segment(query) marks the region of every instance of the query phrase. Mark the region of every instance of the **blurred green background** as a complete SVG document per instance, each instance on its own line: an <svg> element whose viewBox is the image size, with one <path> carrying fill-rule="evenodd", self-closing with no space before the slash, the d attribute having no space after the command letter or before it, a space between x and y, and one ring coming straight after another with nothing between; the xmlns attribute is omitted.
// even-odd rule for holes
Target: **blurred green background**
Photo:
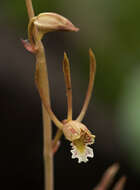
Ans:
<svg viewBox="0 0 140 190"><path fill-rule="evenodd" d="M77 34L73 34L69 37L71 41L72 40L75 47L72 47L73 51L79 53L78 59L79 59L80 69L84 76L87 77L88 73L86 62L87 60L87 52L89 47L93 48L95 51L99 67L96 79L97 96L102 101L113 106L117 105L117 101L120 96L120 93L123 87L123 82L128 74L130 74L131 70L137 65L140 58L139 49L139 45L140 39L139 35L140 31L139 20L140 14L139 10L140 6L140 2L136 0L127 2L117 1L110 2L109 0L93 0L95 1L89 0L85 1L79 0L75 1L67 2L63 0L59 1L36 0L34 3L34 6L36 13L45 12L47 11L52 12L56 12L61 14L72 20L74 24L80 28L80 32ZM6 1L4 5L4 9L2 9L1 14L4 19L4 23L7 22L15 29L20 30L22 36L26 34L26 28L28 21L28 19L26 11L25 2L16 0L14 1ZM19 30L16 34L19 35Z"/></svg>
<svg viewBox="0 0 140 190"><path fill-rule="evenodd" d="M62 69L61 64L63 56L63 52L66 51L70 60L72 73L73 91L73 98L74 118L80 110L86 90L88 81L88 64L89 60L88 55L88 48L91 47L95 53L97 62L97 70L94 91L89 109L84 121L96 135L95 154L95 160L92 165L98 175L95 181L93 180L93 185L96 184L105 168L114 162L120 162L123 169L122 172L128 176L128 180L127 189L138 189L140 172L140 165L139 163L140 157L140 88L139 84L140 78L140 26L139 22L140 14L140 1L136 0L130 1L126 1L116 0L112 1L106 0L76 0L67 1L61 0L59 1L55 0L51 1L47 0L33 0L34 7L36 14L43 12L56 12L70 19L81 30L77 33L55 32L45 36L43 42L46 48L47 55L52 99L52 105L57 115L62 119L66 116L66 103ZM4 1L0 8L1 36L1 53L0 57L1 63L0 69L1 79L0 83L3 94L1 98L2 106L2 113L5 119L9 121L5 126L14 125L13 122L24 120L23 130L30 117L24 118L25 111L28 115L33 114L34 109L40 109L40 105L38 95L35 89L33 76L34 68L34 57L24 50L19 38L27 38L27 30L28 18L25 3L24 1L14 0L16 1ZM61 169L57 165L63 156L60 152L61 156L56 156L56 169ZM40 142L38 149L38 153L42 146L41 141L41 130L40 132L40 141L38 142L34 139L36 146ZM16 104L25 106L16 111ZM96 176L90 170L89 179ZM11 112L14 113L12 119L8 119ZM36 117L42 111L40 110L36 113ZM41 123L41 115L37 122ZM20 133L15 137L19 140ZM14 103L12 103L11 97L14 97ZM17 146L18 142L17 140L13 146ZM32 131L31 134L28 140L33 136ZM15 107L15 113L13 110L13 104ZM4 146L10 146L10 142ZM34 114L31 119L34 121ZM2 131L2 135L7 132ZM77 169L75 164L73 169ZM18 111L19 115L15 118ZM87 174L83 174L83 179L86 175ZM5 94L8 94L5 100ZM64 138L62 143L65 144ZM34 102L38 102L36 106ZM25 150L24 154L28 154ZM16 156L12 159L16 160ZM26 136L27 131L24 131ZM91 168L89 163L88 168ZM16 100L20 97L19 101Z"/></svg>

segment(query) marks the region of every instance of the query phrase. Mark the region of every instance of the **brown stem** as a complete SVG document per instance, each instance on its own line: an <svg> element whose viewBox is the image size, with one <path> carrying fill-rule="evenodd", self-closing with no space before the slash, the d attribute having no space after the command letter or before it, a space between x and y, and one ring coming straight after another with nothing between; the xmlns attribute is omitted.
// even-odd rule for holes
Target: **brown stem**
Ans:
<svg viewBox="0 0 140 190"><path fill-rule="evenodd" d="M48 113L45 108L43 104L42 105L43 124L43 132L44 138L43 136L44 141L44 145L43 149L44 153L44 170L45 180L44 178L45 184L45 190L53 190L53 163L52 144L52 136L51 121ZM48 76L46 64L46 59L44 49L42 44L41 41L38 44L38 50L36 54L36 66L38 63L39 71L39 76L42 76L41 80L42 84L41 84L43 89L43 93L46 100L50 105L49 87ZM31 0L25 0L27 8L29 19L33 19L31 18L34 17L34 12ZM37 39L37 31L35 28L34 35L34 39Z"/></svg>
<svg viewBox="0 0 140 190"><path fill-rule="evenodd" d="M34 17L34 10L32 4L32 0L27 0L25 1L26 3L27 10L29 18L29 19L33 19L31 18Z"/></svg>

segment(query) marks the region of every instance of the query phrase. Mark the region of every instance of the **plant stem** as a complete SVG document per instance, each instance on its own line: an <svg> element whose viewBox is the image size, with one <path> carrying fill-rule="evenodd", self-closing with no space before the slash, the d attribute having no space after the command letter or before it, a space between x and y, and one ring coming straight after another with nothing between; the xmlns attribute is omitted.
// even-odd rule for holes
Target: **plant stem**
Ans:
<svg viewBox="0 0 140 190"><path fill-rule="evenodd" d="M32 4L32 0L26 0L26 5L28 13L29 19L32 19L30 18L34 17L34 12Z"/></svg>
<svg viewBox="0 0 140 190"><path fill-rule="evenodd" d="M51 121L47 111L46 110L43 104L42 105L43 124L43 137L44 145L43 149L44 155L44 175L45 175L44 179L45 185L45 190L53 190L53 163L52 144L52 134ZM45 99L46 97L46 102L50 104L49 85L48 79L48 75L46 63L46 59L43 45L41 41L38 44L38 50L36 54L36 70L38 67L38 79L36 82L40 84L38 85L41 85L43 92ZM34 18L34 12L32 4L32 0L25 0L27 8L29 18L30 20L33 16ZM35 30L34 35L34 39L38 38L37 37L37 30Z"/></svg>

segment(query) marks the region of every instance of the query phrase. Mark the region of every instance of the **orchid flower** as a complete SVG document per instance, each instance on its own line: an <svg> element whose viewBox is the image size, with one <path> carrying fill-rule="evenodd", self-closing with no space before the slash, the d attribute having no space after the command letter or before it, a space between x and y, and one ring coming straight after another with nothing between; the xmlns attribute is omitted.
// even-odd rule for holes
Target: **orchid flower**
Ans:
<svg viewBox="0 0 140 190"><path fill-rule="evenodd" d="M81 122L86 112L91 96L93 87L94 79L96 68L96 62L95 57L91 49L89 49L90 63L90 72L89 83L87 92L85 100L81 111L79 115L76 120L72 120L72 91L70 74L70 70L69 61L67 57L66 53L64 53L63 68L66 87L67 102L68 106L67 118L61 122L56 117L53 112L52 113L51 107L46 104L45 105L46 108L52 120L56 125L59 128L56 137L53 141L57 142L63 131L65 138L71 142L72 150L71 149L72 157L73 159L77 158L79 163L83 162L87 162L89 157L93 158L94 156L93 150L88 146L92 144L93 144L95 140L95 136L91 134L91 133L86 126L82 123Z"/></svg>
<svg viewBox="0 0 140 190"><path fill-rule="evenodd" d="M77 158L79 163L88 161L88 157L92 157L94 156L92 148L89 147L89 145L93 144L95 140L95 136L91 134L91 133L84 124L81 123L86 112L91 97L96 69L96 62L95 57L91 49L89 49L90 65L90 69L89 82L87 91L84 103L81 111L78 117L74 121L72 118L72 89L70 71L70 66L68 58L65 52L64 54L63 69L66 87L67 103L67 118L61 122L52 111L50 103L47 100L44 93L42 85L43 81L42 77L40 75L40 69L36 63L35 81L43 104L49 115L51 119L58 128L56 135L53 141L53 148L54 152L57 150L58 142L62 134L64 134L65 138L71 142L72 150L71 149L72 159ZM80 30L74 26L69 20L62 16L58 14L54 13L42 13L37 16L33 17L30 21L28 27L28 35L29 41L23 41L25 48L29 51L33 53L37 53L38 43L43 37L45 33L57 30L76 31ZM33 34L36 28L38 32L37 38L35 40Z"/></svg>

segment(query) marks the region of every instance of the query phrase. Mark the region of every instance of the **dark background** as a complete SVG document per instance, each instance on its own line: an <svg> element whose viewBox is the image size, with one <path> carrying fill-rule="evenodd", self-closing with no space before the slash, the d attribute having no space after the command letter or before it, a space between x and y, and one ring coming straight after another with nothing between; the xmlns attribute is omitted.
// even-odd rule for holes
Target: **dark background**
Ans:
<svg viewBox="0 0 140 190"><path fill-rule="evenodd" d="M119 179L123 175L127 176L126 190L139 190L140 181L139 183L140 172L140 87L139 83L140 79L140 28L139 20L140 16L140 1L136 0L130 1L113 0L115 1L103 0L73 0L69 1L61 0L60 1L34 0L33 2L36 13L49 11L59 13L70 19L81 30L77 33L56 32L46 35L43 40L46 50L48 66L50 85L52 106L54 111L61 121L66 117L66 102L65 89L62 68L63 51L66 51L70 60L73 89L73 101L74 119L79 114L85 95L88 82L88 48L91 47L95 53L97 62L97 70L94 91L84 122L96 136L96 141L94 145L94 151L95 157L85 164L78 164L76 160L71 159L70 147L69 142L62 138L61 146L54 159L55 181L55 189L73 189L90 190L99 182L102 175L106 168L116 162L120 164L120 170L115 180ZM24 49L20 39L27 38L27 31L28 17L24 1L14 0L2 2L0 8L0 95L0 112L1 118L0 133L1 148L0 161L0 183L1 189L13 189L18 190L27 189L43 189L43 168L42 147L43 143L42 134L42 121L41 108L39 96L34 83L35 58ZM53 133L57 129L53 126Z"/></svg>

